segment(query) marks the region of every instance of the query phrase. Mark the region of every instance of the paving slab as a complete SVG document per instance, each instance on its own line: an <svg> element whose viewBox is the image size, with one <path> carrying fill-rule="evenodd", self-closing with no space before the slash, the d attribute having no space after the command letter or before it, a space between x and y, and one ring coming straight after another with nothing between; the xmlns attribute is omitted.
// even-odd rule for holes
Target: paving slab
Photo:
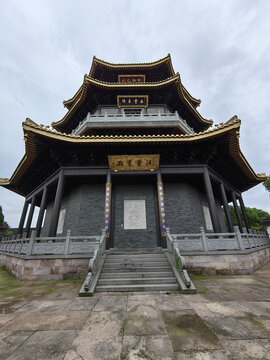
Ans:
<svg viewBox="0 0 270 360"><path fill-rule="evenodd" d="M17 331L11 332L13 331L7 331L3 332L0 332L0 360L4 360L5 359L10 355L28 339L33 333L33 331Z"/></svg>
<svg viewBox="0 0 270 360"><path fill-rule="evenodd" d="M206 350L204 351L185 351L177 352L176 355L175 360L234 360L229 358L228 357L225 350Z"/></svg>
<svg viewBox="0 0 270 360"><path fill-rule="evenodd" d="M76 356L85 360L97 360L101 359L112 360L120 359L120 356L122 348L122 339L125 322L125 316L123 316L123 312L121 311L102 311L92 312L81 331L78 334L72 345L72 349L65 356L64 360L77 359Z"/></svg>
<svg viewBox="0 0 270 360"><path fill-rule="evenodd" d="M15 351L6 359L9 360L62 360L65 355L67 350L71 345L76 335L77 331L75 330L63 330L59 331L37 331Z"/></svg>
<svg viewBox="0 0 270 360"><path fill-rule="evenodd" d="M18 316L14 313L11 313L7 314L0 314L0 327L5 324L7 323L15 317Z"/></svg>
<svg viewBox="0 0 270 360"><path fill-rule="evenodd" d="M81 310L91 311L98 301L99 299L98 295L93 297L79 297L73 300L65 307L65 311L71 310L74 311L83 311Z"/></svg>
<svg viewBox="0 0 270 360"><path fill-rule="evenodd" d="M142 294L141 296L137 296L136 298L132 296L129 296L127 302L127 310L128 312L135 308L135 307L143 304L143 305L151 307L155 307L157 306L156 299L152 297L144 297Z"/></svg>
<svg viewBox="0 0 270 360"><path fill-rule="evenodd" d="M203 317L203 320L216 336L220 339L255 339L260 336L258 333L257 325L256 327L251 325L249 320L247 317L243 322L243 318L228 317L222 316L211 316L209 317Z"/></svg>
<svg viewBox="0 0 270 360"><path fill-rule="evenodd" d="M165 311L179 310L188 309L192 309L192 308L191 304L187 301L185 300L185 296L181 294L175 295L174 296L165 294L160 294L155 297L156 303L159 309Z"/></svg>
<svg viewBox="0 0 270 360"><path fill-rule="evenodd" d="M219 316L232 316L230 317L238 316L236 317L246 316L249 311L248 307L245 306L241 304L234 302L211 302L207 303L192 303L192 307L199 316L203 318Z"/></svg>
<svg viewBox="0 0 270 360"><path fill-rule="evenodd" d="M143 303L138 304L138 300L136 301L131 301L129 309L127 313L126 323L125 328L125 335L138 336L163 335L167 335L167 333L165 325L160 312L155 304Z"/></svg>
<svg viewBox="0 0 270 360"><path fill-rule="evenodd" d="M258 302L243 302L242 305L246 307L248 310L250 312L258 316L263 316L269 318L270 318L270 301L256 301ZM270 300L270 294L269 296L269 300Z"/></svg>
<svg viewBox="0 0 270 360"><path fill-rule="evenodd" d="M158 335L154 336L124 336L122 348L121 359L130 360L136 359L159 360L168 360L173 359L174 353L171 341L168 335Z"/></svg>
<svg viewBox="0 0 270 360"><path fill-rule="evenodd" d="M230 360L235 360L233 359L242 360L270 360L270 341L261 339L257 339L255 340L226 340L222 342Z"/></svg>
<svg viewBox="0 0 270 360"><path fill-rule="evenodd" d="M64 309L71 301L72 300L48 300L40 299L38 300L34 300L19 308L19 309L15 311L19 313L26 312L43 312L60 311Z"/></svg>
<svg viewBox="0 0 270 360"><path fill-rule="evenodd" d="M127 295L104 295L99 298L99 299L93 310L94 311L114 311L125 310L127 305Z"/></svg>
<svg viewBox="0 0 270 360"><path fill-rule="evenodd" d="M37 312L22 313L1 327L1 331L5 331L8 330L12 331L23 330L66 330L79 329L83 324L87 318L90 312L88 311L63 311L61 312L45 312L41 313Z"/></svg>
<svg viewBox="0 0 270 360"><path fill-rule="evenodd" d="M167 330L172 342L173 348L176 353L183 350L203 350L218 349L222 348L222 346L214 332L210 330L202 319L192 310L184 310L180 311L162 311L162 316L166 325Z"/></svg>

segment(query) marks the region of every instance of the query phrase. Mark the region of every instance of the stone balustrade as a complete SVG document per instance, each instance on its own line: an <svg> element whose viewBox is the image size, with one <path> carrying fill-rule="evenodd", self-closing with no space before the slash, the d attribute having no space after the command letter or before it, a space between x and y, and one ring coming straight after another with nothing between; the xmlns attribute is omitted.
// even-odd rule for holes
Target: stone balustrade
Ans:
<svg viewBox="0 0 270 360"><path fill-rule="evenodd" d="M180 234L171 234L174 243L180 250L184 254L213 253L232 253L247 252L260 249L261 248L270 247L270 240L267 233L261 231L249 230L249 233L245 232L241 233L236 225L234 233L206 233L202 226L200 233Z"/></svg>
<svg viewBox="0 0 270 360"><path fill-rule="evenodd" d="M70 231L67 231L67 235L64 237L38 237L37 239L33 230L30 238L12 239L3 238L0 244L0 253L20 257L32 257L34 258L39 256L46 257L55 257L59 258L64 257L85 256L89 258L89 254L93 254L96 249L98 249L101 240L101 236L71 236Z"/></svg>
<svg viewBox="0 0 270 360"><path fill-rule="evenodd" d="M189 126L185 120L180 117L177 111L173 113L164 113L158 112L155 114L124 114L126 113L118 114L109 114L105 113L104 115L92 115L88 113L87 117L82 121L79 124L72 132L72 135L79 135L84 132L88 128L96 128L137 127L146 127L171 126L180 127L185 133L190 134L195 134L194 129Z"/></svg>

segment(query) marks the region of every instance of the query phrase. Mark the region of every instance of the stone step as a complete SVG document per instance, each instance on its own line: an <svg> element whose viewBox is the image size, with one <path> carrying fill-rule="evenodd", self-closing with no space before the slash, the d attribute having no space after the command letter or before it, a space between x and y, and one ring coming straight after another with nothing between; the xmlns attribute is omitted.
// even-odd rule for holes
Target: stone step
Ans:
<svg viewBox="0 0 270 360"><path fill-rule="evenodd" d="M96 291L99 292L124 292L153 291L179 291L179 286L176 284L142 284L140 285L110 285L112 286L106 285L101 285L96 287Z"/></svg>
<svg viewBox="0 0 270 360"><path fill-rule="evenodd" d="M101 286L106 285L112 286L113 284L114 286L121 285L129 285L150 284L176 284L176 282L175 277L163 277L159 278L132 278L104 279L99 279L98 283L98 287L100 284Z"/></svg>
<svg viewBox="0 0 270 360"><path fill-rule="evenodd" d="M121 255L125 254L129 255L134 254L147 254L145 253L152 254L161 254L163 253L162 248L135 248L117 249L113 248L115 249L110 249L110 254L114 255L115 254Z"/></svg>
<svg viewBox="0 0 270 360"><path fill-rule="evenodd" d="M169 277L174 276L173 272L171 269L170 271L158 272L144 272L146 273L140 272L116 272L118 273L113 272L109 272L101 273L100 275L100 279L106 279L125 278L153 278L160 277L158 278L165 277Z"/></svg>
<svg viewBox="0 0 270 360"><path fill-rule="evenodd" d="M135 268L142 267L156 267L163 268L169 266L168 261L156 262L143 261L133 262L107 262L106 259L103 267L104 269L109 267L110 268L121 268L119 267L125 268L129 268L131 269L135 267Z"/></svg>
<svg viewBox="0 0 270 360"><path fill-rule="evenodd" d="M121 272L140 272L138 273L147 272L154 272L167 271L171 271L171 268L169 264L166 264L166 267L165 265L161 267L162 266L146 266L128 267L103 267L102 272L102 273Z"/></svg>
<svg viewBox="0 0 270 360"><path fill-rule="evenodd" d="M166 257L152 258L153 257L141 258L135 258L129 257L131 258L116 259L113 257L108 257L110 258L106 259L106 263L128 263L132 262L136 263L141 262L165 262L167 261Z"/></svg>
<svg viewBox="0 0 270 360"><path fill-rule="evenodd" d="M108 255L106 259L106 261L118 262L127 261L136 261L140 260L147 261L163 261L167 260L165 254L151 255L152 256L144 254L139 256L117 255Z"/></svg>

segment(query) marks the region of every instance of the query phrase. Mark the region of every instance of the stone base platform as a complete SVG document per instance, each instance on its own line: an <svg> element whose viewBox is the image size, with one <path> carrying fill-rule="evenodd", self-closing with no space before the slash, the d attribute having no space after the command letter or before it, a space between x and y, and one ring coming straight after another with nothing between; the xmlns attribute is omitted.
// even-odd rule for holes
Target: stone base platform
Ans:
<svg viewBox="0 0 270 360"><path fill-rule="evenodd" d="M89 259L93 256L82 257L54 258L51 257L25 258L4 254L0 254L0 266L5 268L13 274L19 279L25 281L42 281L68 279L83 278L87 275ZM270 260L270 247L258 250L251 251L244 253L240 253L224 254L214 253L191 254L183 254L187 264L188 271L194 274L208 275L223 274L241 274L245 275L250 274L259 269Z"/></svg>
<svg viewBox="0 0 270 360"><path fill-rule="evenodd" d="M270 259L270 247L262 249L251 251L245 253L221 254L215 253L208 254L210 253L192 255L183 253L183 255L186 261L188 271L194 274L207 275L215 275L224 274L239 275L243 274L244 275L252 274L266 264Z"/></svg>
<svg viewBox="0 0 270 360"><path fill-rule="evenodd" d="M81 258L44 258L30 259L1 254L0 257L0 266L3 267L13 274L19 279L25 281L39 281L56 280L69 279L82 278L86 276L88 270L88 266L89 260L92 256Z"/></svg>

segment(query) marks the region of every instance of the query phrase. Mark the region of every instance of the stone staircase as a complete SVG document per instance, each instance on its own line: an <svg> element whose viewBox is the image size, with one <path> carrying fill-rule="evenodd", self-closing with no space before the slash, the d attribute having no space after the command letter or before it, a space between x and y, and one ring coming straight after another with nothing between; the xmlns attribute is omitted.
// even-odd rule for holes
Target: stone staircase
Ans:
<svg viewBox="0 0 270 360"><path fill-rule="evenodd" d="M132 249L118 250L114 249L109 251L105 259L96 289L97 292L113 291L117 292L128 291L176 291L180 289L175 278L174 273L164 251L160 248L156 248L154 249Z"/></svg>

